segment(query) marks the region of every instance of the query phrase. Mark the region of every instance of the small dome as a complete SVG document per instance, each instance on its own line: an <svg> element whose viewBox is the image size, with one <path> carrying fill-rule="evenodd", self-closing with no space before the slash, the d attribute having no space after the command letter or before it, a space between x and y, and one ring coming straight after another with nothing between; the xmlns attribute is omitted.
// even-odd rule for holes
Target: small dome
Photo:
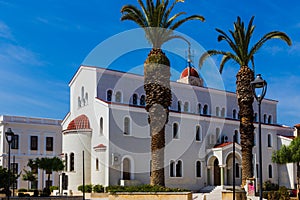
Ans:
<svg viewBox="0 0 300 200"><path fill-rule="evenodd" d="M88 117L85 115L81 115L79 116L70 122L67 128L67 130L75 130L86 129L90 129L90 125Z"/></svg>
<svg viewBox="0 0 300 200"><path fill-rule="evenodd" d="M188 67L184 69L181 74L180 79L181 79L188 76L190 74L190 76L191 76L195 77L200 78L198 73L196 69L192 67ZM190 73L189 72L190 69Z"/></svg>

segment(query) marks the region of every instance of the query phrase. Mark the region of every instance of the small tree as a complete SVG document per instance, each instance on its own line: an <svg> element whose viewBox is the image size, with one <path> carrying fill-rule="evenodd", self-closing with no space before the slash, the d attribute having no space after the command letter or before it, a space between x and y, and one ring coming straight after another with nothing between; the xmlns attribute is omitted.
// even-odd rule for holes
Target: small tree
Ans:
<svg viewBox="0 0 300 200"><path fill-rule="evenodd" d="M274 151L272 157L272 161L275 163L281 164L292 163L296 163L297 165L297 186L299 189L299 175L300 165L299 167L300 161L300 137L296 137L291 143L289 146L283 145L278 151ZM297 193L298 199L300 199L299 190Z"/></svg>
<svg viewBox="0 0 300 200"><path fill-rule="evenodd" d="M22 178L23 180L28 182L28 191L29 189L29 182L32 183L32 182L37 180L37 178L35 174L36 173L31 172L33 171L28 171L24 169L25 174L22 175Z"/></svg>
<svg viewBox="0 0 300 200"><path fill-rule="evenodd" d="M40 169L44 170L48 176L47 181L48 179L48 183L50 182L50 176L52 173L53 172L61 171L64 169L64 165L62 160L57 157L50 158L46 157L42 157L44 158L38 158L29 161L33 166L35 165ZM46 184L46 187L45 192L50 194L50 190L49 185L50 184Z"/></svg>
<svg viewBox="0 0 300 200"><path fill-rule="evenodd" d="M5 190L5 193L8 194L9 192L9 188L10 186L11 185L18 179L20 175L13 174L11 171L10 174L9 174L7 169L0 166L0 188ZM10 184L9 186L8 181ZM11 179L10 180L10 181L7 180Z"/></svg>

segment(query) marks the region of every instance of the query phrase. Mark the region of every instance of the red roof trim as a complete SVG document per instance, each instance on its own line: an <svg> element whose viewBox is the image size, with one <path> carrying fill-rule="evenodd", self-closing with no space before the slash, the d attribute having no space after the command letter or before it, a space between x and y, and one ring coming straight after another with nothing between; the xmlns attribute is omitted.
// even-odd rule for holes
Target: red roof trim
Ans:
<svg viewBox="0 0 300 200"><path fill-rule="evenodd" d="M215 145L214 148L222 148L229 145L233 143L234 142L226 142L224 143Z"/></svg>
<svg viewBox="0 0 300 200"><path fill-rule="evenodd" d="M97 149L103 149L107 147L103 144L100 144L92 148Z"/></svg>

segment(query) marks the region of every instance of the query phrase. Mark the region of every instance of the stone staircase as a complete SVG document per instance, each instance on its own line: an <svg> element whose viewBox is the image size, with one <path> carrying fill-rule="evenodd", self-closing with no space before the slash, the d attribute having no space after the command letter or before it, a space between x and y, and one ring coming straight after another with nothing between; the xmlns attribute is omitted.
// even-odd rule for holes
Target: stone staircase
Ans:
<svg viewBox="0 0 300 200"><path fill-rule="evenodd" d="M222 188L223 190L222 186L207 186L203 188L199 191L202 193L206 193L203 196L203 200L221 200L222 198Z"/></svg>

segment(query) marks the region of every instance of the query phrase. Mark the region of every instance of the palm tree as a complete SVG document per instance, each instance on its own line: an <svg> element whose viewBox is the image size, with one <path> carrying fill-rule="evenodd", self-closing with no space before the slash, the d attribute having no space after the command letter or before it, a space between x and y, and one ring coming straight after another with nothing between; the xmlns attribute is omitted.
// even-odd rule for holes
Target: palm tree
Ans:
<svg viewBox="0 0 300 200"><path fill-rule="evenodd" d="M164 186L164 158L165 136L165 125L168 121L169 112L169 108L172 99L170 87L170 61L161 49L162 45L171 39L178 38L185 39L178 35L174 35L173 31L189 20L199 20L204 21L204 17L198 15L194 15L178 20L180 19L177 18L187 13L183 12L180 12L170 16L175 6L179 2L183 2L183 0L175 0L169 7L169 0L156 0L155 5L152 0L147 0L145 5L142 0L138 0L141 9L139 9L133 5L126 5L121 8L122 15L121 20L130 20L134 22L144 29L147 38L152 45L152 49L149 54L144 64L144 89L146 93L146 109L148 113L148 121L150 125L151 139L151 177L150 184Z"/></svg>
<svg viewBox="0 0 300 200"><path fill-rule="evenodd" d="M58 172L56 171L61 171L64 169L64 165L62 160L57 157L50 158L46 157L42 157L44 158L37 158L34 160L29 160L28 166L29 165L37 166L40 169L44 170L48 176L47 181L48 179L48 183L50 182L50 176L53 171ZM49 190L49 184L47 184L46 185L46 189Z"/></svg>
<svg viewBox="0 0 300 200"><path fill-rule="evenodd" d="M277 38L285 41L288 45L292 44L291 40L285 33L277 31L270 32L266 34L250 48L250 43L255 27L253 24L254 17L250 19L247 30L239 16L234 24L234 30L229 30L231 37L223 31L219 29L215 29L219 34L218 41L226 41L232 51L228 51L210 50L202 55L199 61L199 66L202 66L206 58L213 55L223 55L220 65L220 73L222 73L224 65L230 60L235 61L240 67L236 77L236 91L239 109L241 142L242 150L242 186L245 185L247 178L253 177L252 150L254 141L253 110L252 106L254 99L252 89L249 83L254 80L254 56L258 51L268 40ZM250 61L252 65L252 70L248 65Z"/></svg>
<svg viewBox="0 0 300 200"><path fill-rule="evenodd" d="M30 171L28 171L24 169L25 174L22 175L22 179L25 181L28 181L28 191L29 189L29 182L33 182L37 180L36 174L34 172Z"/></svg>

